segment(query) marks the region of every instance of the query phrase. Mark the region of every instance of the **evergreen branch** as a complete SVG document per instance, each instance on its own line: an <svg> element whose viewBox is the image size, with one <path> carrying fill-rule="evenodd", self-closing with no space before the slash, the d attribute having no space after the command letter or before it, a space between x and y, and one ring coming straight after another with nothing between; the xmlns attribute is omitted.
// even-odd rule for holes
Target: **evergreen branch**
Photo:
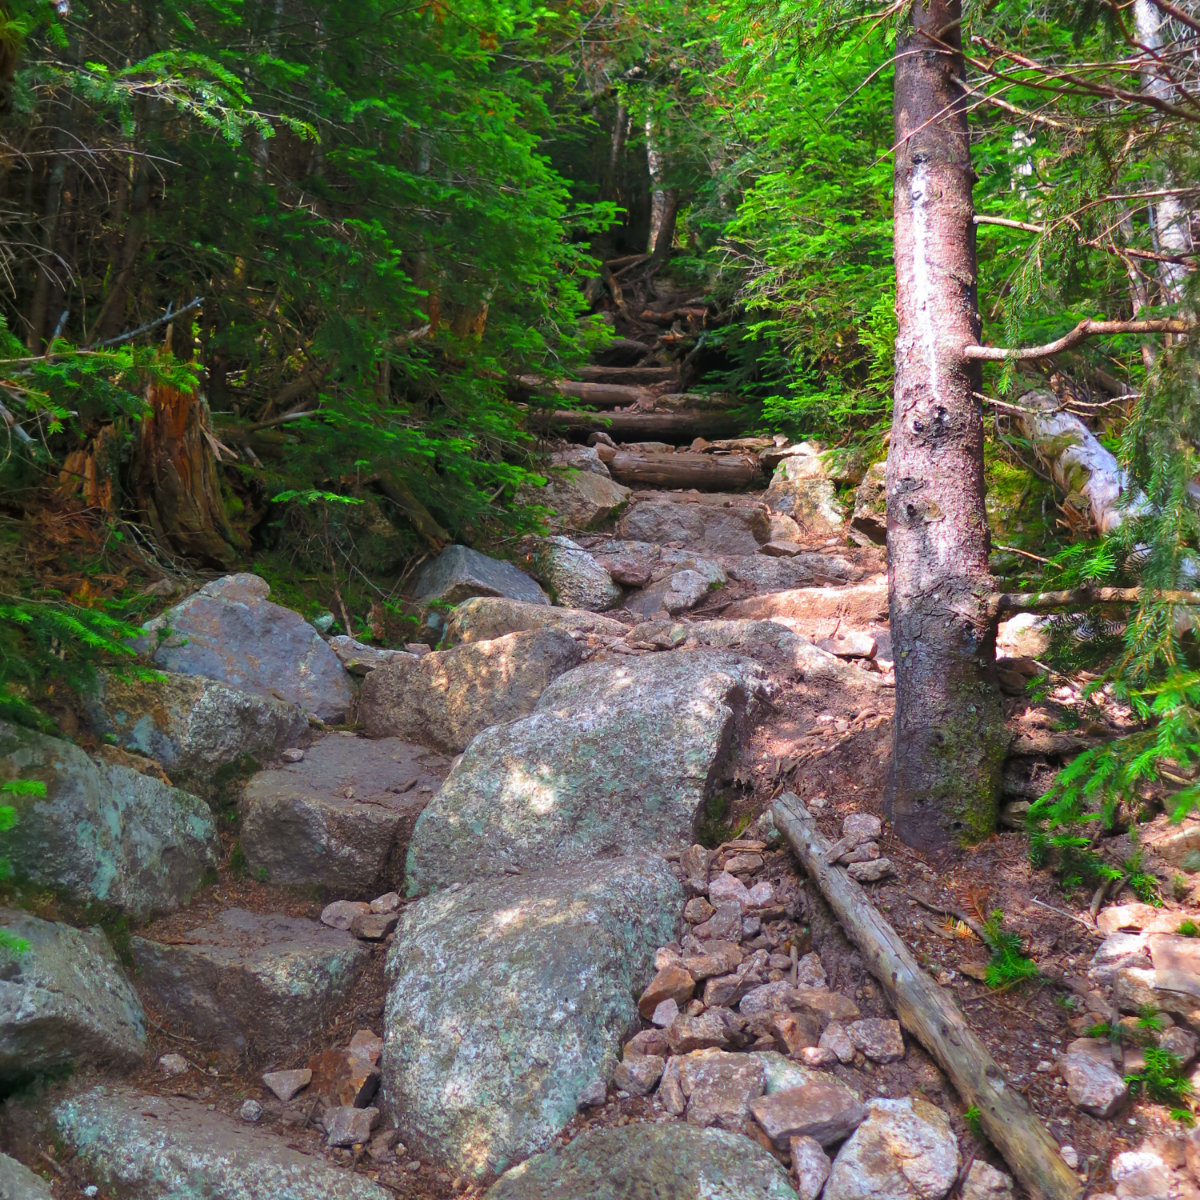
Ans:
<svg viewBox="0 0 1200 1200"><path fill-rule="evenodd" d="M1196 327L1195 318L1156 318L1135 320L1102 320L1084 319L1069 332L1052 342L1040 346L1020 348L968 345L963 348L963 356L970 360L995 361L1024 361L1047 358L1071 348L1094 336L1133 333L1188 333Z"/></svg>
<svg viewBox="0 0 1200 1200"><path fill-rule="evenodd" d="M1126 256L1160 262L1184 264L1196 257L1196 253L1169 255L1102 242L1096 239L1080 239L1083 244L1123 257ZM990 225L1006 227L1043 235L1052 232L1044 225L986 214L977 214L973 218L975 225Z"/></svg>

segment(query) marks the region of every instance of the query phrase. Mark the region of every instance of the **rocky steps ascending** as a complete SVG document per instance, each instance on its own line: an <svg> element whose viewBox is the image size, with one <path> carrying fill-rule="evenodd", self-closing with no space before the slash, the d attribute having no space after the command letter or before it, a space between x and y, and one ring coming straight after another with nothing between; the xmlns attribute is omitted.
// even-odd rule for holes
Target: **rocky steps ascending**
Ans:
<svg viewBox="0 0 1200 1200"><path fill-rule="evenodd" d="M165 682L104 684L93 711L94 728L124 748L124 762L95 761L69 743L3 727L3 776L42 779L47 796L19 798L21 825L63 852L47 864L19 841L12 858L26 879L138 919L186 906L217 859L212 800L223 767L259 762L239 796L241 849L248 869L269 884L319 888L334 899L321 920L237 909L178 914L166 935L152 924L132 940L136 992L101 934L17 914L0 916L35 947L0 979L0 1082L76 1065L107 1069L107 1082L67 1084L28 1116L8 1106L13 1129L38 1122L78 1157L70 1171L120 1197L292 1198L393 1194L360 1175L289 1147L287 1130L320 1119L327 1144L380 1171L446 1171L436 1191L493 1178L492 1200L643 1197L838 1200L942 1200L959 1181L959 1148L945 1113L922 1097L881 1098L879 1073L908 1054L897 1023L834 988L803 937L806 899L768 825L713 853L691 843L704 807L724 786L753 725L783 685L832 687L864 708L890 682L884 584L874 550L846 548L832 488L816 453L771 444L782 467L763 496L619 491L596 450L569 449L550 487L568 533L530 542L524 571L459 546L445 551L416 580L428 627L447 649L378 650L342 637L328 643L249 575L215 581L159 618L147 647L169 672ZM147 1014L229 1064L264 1067L263 1090L234 1116L178 1096L149 1096L111 1079L145 1055ZM1139 1000L1191 968L1174 945L1116 928L1110 957ZM384 954L387 994L378 1030L328 1034ZM886 876L874 817L849 821L838 853L857 878ZM965 1200L1011 1196L1008 1177L980 1161L960 1181ZM1093 1053L1070 1087L1112 1085ZM646 1120L610 1125L604 1115L641 1096ZM159 1067L181 1081L194 1075L189 1058L169 1053ZM321 727L353 710L369 737ZM581 1112L587 1129L564 1146L555 1139ZM611 533L578 529L615 519Z"/></svg>

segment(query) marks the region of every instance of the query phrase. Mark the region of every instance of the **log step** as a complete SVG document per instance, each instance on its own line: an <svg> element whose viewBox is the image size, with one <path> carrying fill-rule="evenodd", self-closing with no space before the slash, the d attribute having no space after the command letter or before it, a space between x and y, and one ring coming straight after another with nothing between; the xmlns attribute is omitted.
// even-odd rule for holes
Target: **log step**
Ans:
<svg viewBox="0 0 1200 1200"><path fill-rule="evenodd" d="M736 414L725 411L692 412L624 411L603 414L562 410L536 415L533 424L568 437L585 438L593 432L602 431L619 441L661 440L674 444L688 444L697 436L715 437L736 433L741 422Z"/></svg>
<svg viewBox="0 0 1200 1200"><path fill-rule="evenodd" d="M763 483L758 461L750 456L717 456L699 453L680 452L671 454L639 454L626 451L618 451L608 459L609 470L617 481L628 486L672 489L677 488L692 488L702 491L734 491Z"/></svg>
<svg viewBox="0 0 1200 1200"><path fill-rule="evenodd" d="M612 366L595 365L583 367L580 373L584 382L616 384L649 384L672 381L678 377L674 367L647 366Z"/></svg>

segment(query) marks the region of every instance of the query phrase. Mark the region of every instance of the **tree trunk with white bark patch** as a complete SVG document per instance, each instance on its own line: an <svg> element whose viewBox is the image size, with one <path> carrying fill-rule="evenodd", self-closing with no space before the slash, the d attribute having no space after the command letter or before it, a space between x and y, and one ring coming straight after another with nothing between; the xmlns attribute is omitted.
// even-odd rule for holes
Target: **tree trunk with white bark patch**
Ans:
<svg viewBox="0 0 1200 1200"><path fill-rule="evenodd" d="M894 747L887 802L898 836L907 843L936 854L987 835L995 826L1001 769L1008 742L994 674L994 627L986 604L992 588L988 559L989 535L984 503L983 428L977 367L965 358L963 347L979 342L971 168L965 99L954 78L965 76L961 55L961 7L957 0L931 0L913 7L912 25L897 45L894 105L895 134L894 201L897 327L893 424L887 474L890 615L897 683Z"/></svg>

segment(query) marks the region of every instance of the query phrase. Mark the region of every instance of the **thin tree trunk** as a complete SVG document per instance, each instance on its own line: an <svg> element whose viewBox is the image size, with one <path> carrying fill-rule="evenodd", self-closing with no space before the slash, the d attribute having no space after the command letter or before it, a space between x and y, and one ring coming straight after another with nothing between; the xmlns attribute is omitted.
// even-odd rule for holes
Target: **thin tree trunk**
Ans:
<svg viewBox="0 0 1200 1200"><path fill-rule="evenodd" d="M900 38L896 55L894 204L897 305L894 411L887 475L890 618L897 677L895 736L887 803L898 836L907 843L937 854L990 833L995 826L1001 767L1008 741L994 679L994 628L986 604L991 588L988 527L984 501L982 412L974 393L979 390L978 370L961 351L979 340L972 188L966 106L954 77L963 77L959 0L932 0L913 9L913 27Z"/></svg>
<svg viewBox="0 0 1200 1200"><path fill-rule="evenodd" d="M651 205L648 250L654 262L660 262L669 251L674 235L675 222L678 205L678 194L665 186L666 165L654 116L650 114L646 119L647 166L651 184Z"/></svg>

